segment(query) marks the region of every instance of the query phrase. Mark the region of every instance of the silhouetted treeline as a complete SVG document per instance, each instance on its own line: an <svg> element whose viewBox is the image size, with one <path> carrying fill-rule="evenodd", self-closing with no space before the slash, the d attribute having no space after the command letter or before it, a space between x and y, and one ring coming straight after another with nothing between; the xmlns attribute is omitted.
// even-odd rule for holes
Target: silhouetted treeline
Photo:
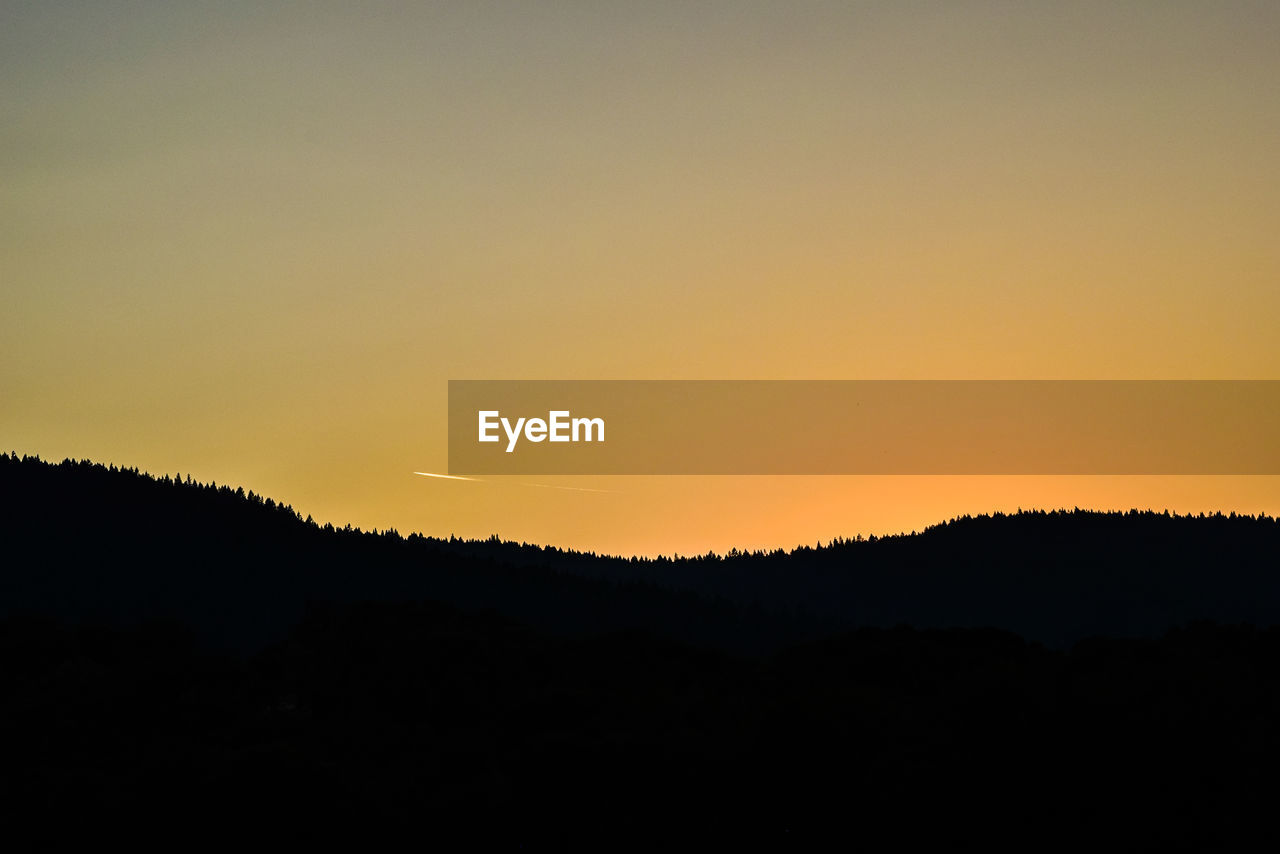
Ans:
<svg viewBox="0 0 1280 854"><path fill-rule="evenodd" d="M547 549L542 560L504 560L504 554L476 552L477 544L314 524L288 507L239 489L69 460L55 466L31 457L0 455L0 492L5 510L1 528L6 568L0 575L0 614L27 613L121 625L144 619L170 618L192 626L204 641L249 651L281 637L299 620L307 602L398 601L438 600L473 610L494 610L548 630L570 633L591 633L629 627L652 629L695 643L764 649L814 632L795 618L750 613L724 600L644 582L595 578L574 570L598 557Z"/></svg>
<svg viewBox="0 0 1280 854"><path fill-rule="evenodd" d="M86 463L0 456L0 839L33 832L48 846L71 834L187 847L222 837L233 844L360 845L397 836L428 847L619 850L829 847L1054 850L1227 850L1275 847L1280 737L1280 631L1277 618L1278 522L1269 518L1068 511L959 519L916 534L765 553L655 560L620 559L503 542L445 540L317 525L256 494Z"/></svg>
<svg viewBox="0 0 1280 854"><path fill-rule="evenodd" d="M1267 516L1180 516L1154 512L1102 513L1076 510L958 518L911 535L835 541L823 547L672 559L619 558L496 540L468 541L314 525L289 507L245 491L70 460L54 466L34 458L0 454L0 492L5 503L3 613L22 611L118 621L154 617L178 617L224 643L249 647L280 636L297 620L306 601L439 600L470 609L492 609L549 630L572 632L640 628L700 644L755 652L857 626L998 627L1058 647L1091 635L1156 636L1172 626L1199 619L1267 625L1280 622L1280 522Z"/></svg>

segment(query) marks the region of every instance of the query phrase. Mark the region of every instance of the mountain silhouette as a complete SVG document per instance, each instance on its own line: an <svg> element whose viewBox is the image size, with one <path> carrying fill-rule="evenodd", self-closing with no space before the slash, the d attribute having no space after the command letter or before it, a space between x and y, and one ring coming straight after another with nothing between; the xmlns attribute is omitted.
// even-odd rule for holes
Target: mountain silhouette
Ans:
<svg viewBox="0 0 1280 854"><path fill-rule="evenodd" d="M82 462L49 463L0 454L0 491L5 505L2 613L37 613L120 624L147 618L176 618L221 644L250 649L282 636L300 619L308 602L433 600L472 610L490 609L549 631L573 633L640 628L699 645L753 653L859 626L994 627L1060 648L1092 635L1153 636L1191 620L1280 624L1280 522L1267 516L1181 516L1151 512L1103 513L1075 510L957 518L915 534L834 542L823 547L673 559L622 558L498 541L469 541L314 525L286 506L250 492Z"/></svg>
<svg viewBox="0 0 1280 854"><path fill-rule="evenodd" d="M0 456L4 516L0 603L0 834L55 844L83 835L156 843L368 844L398 839L439 847L543 850L780 847L1114 850L1229 849L1280 842L1272 817L1280 752L1280 629L1274 629L1277 522L1265 517L1069 512L962 518L916 534L778 552L669 560L630 560L501 542L445 540L318 526L255 494L81 462L51 463Z"/></svg>

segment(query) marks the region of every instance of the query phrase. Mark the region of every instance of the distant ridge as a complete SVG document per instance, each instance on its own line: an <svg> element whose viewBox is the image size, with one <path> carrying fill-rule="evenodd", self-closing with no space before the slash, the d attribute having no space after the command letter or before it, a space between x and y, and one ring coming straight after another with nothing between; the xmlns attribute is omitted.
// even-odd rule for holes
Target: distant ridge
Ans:
<svg viewBox="0 0 1280 854"><path fill-rule="evenodd" d="M1227 514L1188 516L1155 512L1037 511L960 517L908 535L832 540L827 546L681 558L620 558L505 541L444 539L317 525L290 508L250 491L82 461L53 464L28 456L1 454L0 491L4 504L0 614L29 613L113 623L160 617L180 619L216 643L253 647L281 636L300 619L309 602L437 600L463 609L495 611L546 630L574 633L640 628L698 644L755 652L857 626L994 627L1055 646L1093 635L1157 636L1172 626L1202 619L1270 625L1280 622L1280 524L1274 517Z"/></svg>

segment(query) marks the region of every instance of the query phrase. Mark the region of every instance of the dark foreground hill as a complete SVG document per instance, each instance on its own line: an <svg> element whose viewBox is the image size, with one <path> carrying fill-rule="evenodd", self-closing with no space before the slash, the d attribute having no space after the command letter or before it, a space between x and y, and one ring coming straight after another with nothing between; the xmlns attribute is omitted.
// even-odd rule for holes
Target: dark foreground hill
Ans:
<svg viewBox="0 0 1280 854"><path fill-rule="evenodd" d="M629 633L560 640L495 619L432 605L369 604L313 610L284 642L248 657L210 652L172 624L96 630L14 618L0 622L0 830L7 839L33 831L45 844L79 836L186 848L216 842L328 847L395 838L446 850L791 850L797 848L1063 851L1272 850L1280 840L1274 818L1280 750L1280 632L1195 625L1155 640L1093 640L1062 653L990 630L862 629L761 659L739 659Z"/></svg>
<svg viewBox="0 0 1280 854"><path fill-rule="evenodd" d="M75 835L186 848L212 843L350 846L397 835L416 847L552 850L795 848L1093 850L1230 850L1279 842L1272 812L1280 789L1280 630L1199 621L1146 637L1089 639L1053 648L995 629L858 628L791 643L815 612L752 599L771 588L802 604L855 589L896 602L945 602L928 587L949 572L974 571L987 592L1008 583L1004 614L1059 601L1051 593L1092 591L1093 602L1131 601L1122 614L1172 615L1149 604L1218 608L1271 616L1276 524L1268 519L1070 513L962 520L914 536L720 560L634 562L499 543L461 543L319 528L260 498L77 463L1 459L4 617L0 617L0 839L32 834L47 844ZM677 569L717 599L624 579L669 583ZM822 611L836 624L859 619L839 607Z"/></svg>

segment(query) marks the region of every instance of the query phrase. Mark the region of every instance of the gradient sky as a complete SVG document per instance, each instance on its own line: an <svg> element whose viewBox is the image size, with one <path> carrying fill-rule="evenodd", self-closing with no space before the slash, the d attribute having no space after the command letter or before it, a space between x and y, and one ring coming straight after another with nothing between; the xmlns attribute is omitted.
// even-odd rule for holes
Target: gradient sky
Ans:
<svg viewBox="0 0 1280 854"><path fill-rule="evenodd" d="M506 3L0 2L0 449L85 458L252 487L323 521L449 535L503 537L615 552L700 552L912 529L959 513L1064 506L1280 512L1280 478L577 478L554 484L614 490L603 493L418 478L411 471L444 471L447 379L934 379L971 378L1280 379L1280 3L1266 2Z"/></svg>

